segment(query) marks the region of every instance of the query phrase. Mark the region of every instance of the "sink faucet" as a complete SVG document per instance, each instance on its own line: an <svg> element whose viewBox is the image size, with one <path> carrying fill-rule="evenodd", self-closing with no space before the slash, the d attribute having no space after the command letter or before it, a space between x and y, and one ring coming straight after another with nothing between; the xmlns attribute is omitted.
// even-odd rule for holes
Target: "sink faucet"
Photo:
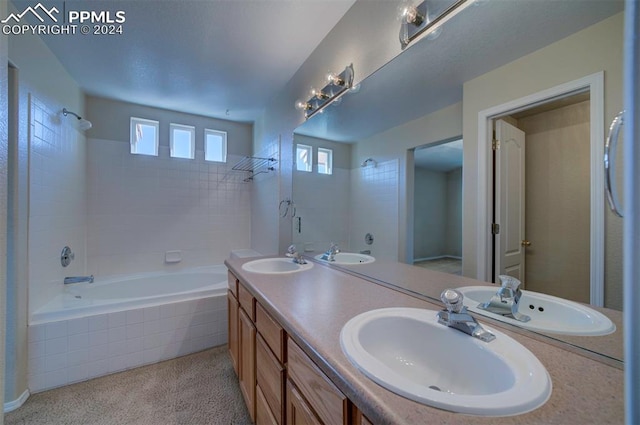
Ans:
<svg viewBox="0 0 640 425"><path fill-rule="evenodd" d="M292 258L294 263L301 264L307 264L307 262L297 251L295 245L290 245L287 250L286 254L284 254L288 257Z"/></svg>
<svg viewBox="0 0 640 425"><path fill-rule="evenodd" d="M64 280L64 284L69 284L85 282L92 283L94 282L94 277L95 276L92 275L88 276L81 276L65 277Z"/></svg>
<svg viewBox="0 0 640 425"><path fill-rule="evenodd" d="M479 304L478 308L497 314L512 318L522 322L528 322L531 317L518 312L519 302L523 292L519 289L521 282L517 279L511 276L505 275L498 275L501 282L501 288L498 289L497 293L493 295L489 301Z"/></svg>
<svg viewBox="0 0 640 425"><path fill-rule="evenodd" d="M463 294L455 289L445 289L441 294L441 299L447 308L437 313L438 323L454 328L485 342L489 342L495 339L495 335L485 329L468 313L467 309L463 304Z"/></svg>
<svg viewBox="0 0 640 425"><path fill-rule="evenodd" d="M322 255L321 259L324 260L332 262L335 261L335 255L340 252L338 245L332 242L328 250Z"/></svg>

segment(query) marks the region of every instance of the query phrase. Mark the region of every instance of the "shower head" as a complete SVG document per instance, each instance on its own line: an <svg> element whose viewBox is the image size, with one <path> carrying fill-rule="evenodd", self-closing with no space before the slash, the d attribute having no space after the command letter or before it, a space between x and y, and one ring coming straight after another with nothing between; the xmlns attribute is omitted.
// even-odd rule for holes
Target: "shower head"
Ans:
<svg viewBox="0 0 640 425"><path fill-rule="evenodd" d="M366 160L362 162L361 167L368 167L366 166L370 164L368 163L372 163L374 167L374 169L377 165L377 161L376 161L372 158L367 158Z"/></svg>
<svg viewBox="0 0 640 425"><path fill-rule="evenodd" d="M89 121L83 118L77 114L64 108L63 109L63 115L65 116L72 115L77 118L78 122L78 126L80 130L87 130L91 128L92 128L92 123Z"/></svg>

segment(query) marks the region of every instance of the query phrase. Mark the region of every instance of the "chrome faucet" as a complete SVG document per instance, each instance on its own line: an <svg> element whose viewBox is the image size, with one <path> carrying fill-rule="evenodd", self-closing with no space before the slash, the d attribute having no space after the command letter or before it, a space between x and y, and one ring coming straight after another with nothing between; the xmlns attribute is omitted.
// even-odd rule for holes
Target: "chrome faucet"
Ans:
<svg viewBox="0 0 640 425"><path fill-rule="evenodd" d="M307 264L307 262L297 251L295 245L290 245L287 250L288 251L284 254L288 257L292 258L294 263L301 264Z"/></svg>
<svg viewBox="0 0 640 425"><path fill-rule="evenodd" d="M335 261L335 255L340 252L338 245L332 242L328 250L322 255L321 259L324 260L332 262Z"/></svg>
<svg viewBox="0 0 640 425"><path fill-rule="evenodd" d="M468 313L467 309L463 304L463 294L455 289L445 289L441 294L441 299L447 308L437 313L438 323L454 328L485 342L489 342L495 339L495 335L485 329Z"/></svg>
<svg viewBox="0 0 640 425"><path fill-rule="evenodd" d="M519 312L518 313L519 303L522 293L520 289L521 282L517 279L511 276L505 275L498 275L501 282L501 288L498 289L497 293L493 295L489 301L479 304L478 308L497 314L512 318L522 322L528 322L530 317Z"/></svg>
<svg viewBox="0 0 640 425"><path fill-rule="evenodd" d="M65 277L64 280L64 284L69 284L85 282L92 283L94 282L94 277L95 276L92 275L88 276L81 276Z"/></svg>

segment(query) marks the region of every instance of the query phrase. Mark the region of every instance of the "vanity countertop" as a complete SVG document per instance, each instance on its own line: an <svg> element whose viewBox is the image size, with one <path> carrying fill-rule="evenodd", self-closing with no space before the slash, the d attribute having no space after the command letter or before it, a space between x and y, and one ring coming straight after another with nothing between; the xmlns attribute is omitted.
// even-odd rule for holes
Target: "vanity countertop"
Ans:
<svg viewBox="0 0 640 425"><path fill-rule="evenodd" d="M440 310L440 306L389 288L320 264L304 272L268 275L245 272L241 266L252 259L229 259L225 264L336 385L374 424L409 424L428 423L451 424L498 424L569 423L591 424L624 423L623 371L619 369L566 350L502 328L502 332L517 340L534 354L546 367L552 379L553 389L551 397L545 405L527 414L500 418L463 415L426 406L396 395L371 381L351 364L341 350L339 335L344 324L353 317L366 311L388 307L410 307ZM445 287L461 286L459 278L469 284L481 282L429 271L422 273L424 284Z"/></svg>

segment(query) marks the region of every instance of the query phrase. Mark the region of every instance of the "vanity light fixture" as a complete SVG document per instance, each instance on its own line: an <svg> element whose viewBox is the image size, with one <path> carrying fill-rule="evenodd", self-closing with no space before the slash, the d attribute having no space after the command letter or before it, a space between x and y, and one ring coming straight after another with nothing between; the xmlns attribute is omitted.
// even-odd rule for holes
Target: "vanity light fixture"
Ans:
<svg viewBox="0 0 640 425"><path fill-rule="evenodd" d="M416 6L407 5L400 10L400 17L402 24L400 35L402 45L406 46L412 41L423 34L432 34L438 30L445 22L475 2L474 0L449 0L449 3L443 6L443 0L425 0Z"/></svg>
<svg viewBox="0 0 640 425"><path fill-rule="evenodd" d="M354 72L352 63L340 74L330 73L327 76L327 84L321 89L311 89L311 99L304 101L297 101L295 107L305 112L305 118L308 119L314 115L323 111L326 107L340 99L343 94L353 87Z"/></svg>

